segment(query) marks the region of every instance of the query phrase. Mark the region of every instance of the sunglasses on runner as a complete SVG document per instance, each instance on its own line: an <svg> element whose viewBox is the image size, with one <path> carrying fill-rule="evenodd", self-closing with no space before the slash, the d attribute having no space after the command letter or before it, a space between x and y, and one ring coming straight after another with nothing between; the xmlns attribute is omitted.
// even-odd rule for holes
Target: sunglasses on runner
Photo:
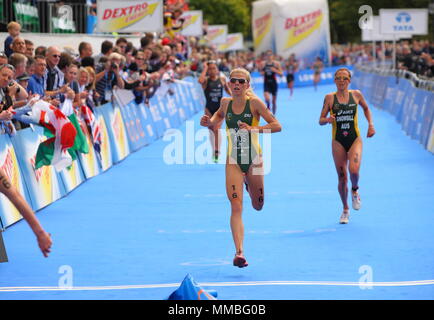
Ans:
<svg viewBox="0 0 434 320"><path fill-rule="evenodd" d="M243 84L249 81L245 79L235 78L231 78L230 81L232 83L236 83L238 81L239 84Z"/></svg>
<svg viewBox="0 0 434 320"><path fill-rule="evenodd" d="M347 77L335 77L335 80L342 81L344 81L351 80Z"/></svg>

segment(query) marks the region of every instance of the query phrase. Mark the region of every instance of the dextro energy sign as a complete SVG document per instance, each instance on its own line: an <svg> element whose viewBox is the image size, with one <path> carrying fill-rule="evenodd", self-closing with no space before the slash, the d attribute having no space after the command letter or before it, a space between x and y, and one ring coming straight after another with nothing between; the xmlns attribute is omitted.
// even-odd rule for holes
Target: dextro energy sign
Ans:
<svg viewBox="0 0 434 320"><path fill-rule="evenodd" d="M322 10L316 10L307 14L287 19L285 25L285 29L288 33L288 39L286 43L286 48L290 48L306 38L316 30L318 30L321 24L323 17Z"/></svg>
<svg viewBox="0 0 434 320"><path fill-rule="evenodd" d="M145 1L130 0L124 1L104 0L106 1L98 1L97 7L98 17L98 30L101 32L113 32L117 31L128 32L158 32L163 30L163 14L162 1L153 0Z"/></svg>
<svg viewBox="0 0 434 320"><path fill-rule="evenodd" d="M273 12L272 14L273 2L271 1L256 1L251 5L253 5L252 18L252 30L254 42L255 53L259 54L269 49L273 49L273 40L274 36L273 23Z"/></svg>
<svg viewBox="0 0 434 320"><path fill-rule="evenodd" d="M202 11L187 11L183 13L182 17L184 20L181 33L185 36L201 36L203 33L202 25L203 21L203 16Z"/></svg>
<svg viewBox="0 0 434 320"><path fill-rule="evenodd" d="M293 52L298 59L302 68L310 67L316 58L320 57L326 66L329 62L330 58L330 34L329 29L328 6L327 1L323 0L312 0L308 1L294 0L288 0L286 1L276 1L272 11L276 49L276 53L286 58Z"/></svg>
<svg viewBox="0 0 434 320"><path fill-rule="evenodd" d="M207 36L208 42L215 45L222 44L226 43L226 39L228 31L228 29L227 25L210 25L209 27L208 25Z"/></svg>

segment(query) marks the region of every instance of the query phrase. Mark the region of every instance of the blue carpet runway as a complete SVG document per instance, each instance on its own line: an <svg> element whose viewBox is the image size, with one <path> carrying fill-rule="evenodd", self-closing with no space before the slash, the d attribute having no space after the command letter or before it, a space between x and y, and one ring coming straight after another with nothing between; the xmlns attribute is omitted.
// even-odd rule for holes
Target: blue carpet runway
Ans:
<svg viewBox="0 0 434 320"><path fill-rule="evenodd" d="M201 164L166 165L163 156L171 142L161 140L134 153L105 173L86 182L69 195L37 213L45 229L52 234L54 243L50 257L44 260L27 224L22 221L6 230L4 236L10 262L0 264L0 300L19 299L137 299L162 300L175 290L188 272L201 286L218 291L218 299L278 299L434 299L434 189L434 156L404 134L391 115L372 107L377 134L373 139L366 139L367 124L362 111L359 122L364 141L360 186L362 209L358 212L351 211L350 223L346 226L338 223L342 208L337 190L337 178L331 154L331 126L318 126L318 119L325 94L334 90L334 86L320 86L317 92L310 88L296 88L293 99L289 100L287 90L279 90L277 117L283 125L283 131L272 135L271 171L265 178L265 206L262 212L253 211L247 193L244 198L245 253L250 266L240 269L232 266L234 250L229 224L230 208L225 192L224 164ZM194 119L195 130L199 130L199 114ZM196 150L204 142L196 141ZM185 133L186 124L179 129Z"/></svg>

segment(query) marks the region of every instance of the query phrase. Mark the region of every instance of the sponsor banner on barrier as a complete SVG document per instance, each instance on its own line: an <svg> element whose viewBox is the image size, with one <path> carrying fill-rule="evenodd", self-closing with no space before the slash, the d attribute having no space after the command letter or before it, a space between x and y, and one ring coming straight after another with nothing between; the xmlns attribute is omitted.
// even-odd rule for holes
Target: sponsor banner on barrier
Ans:
<svg viewBox="0 0 434 320"><path fill-rule="evenodd" d="M203 15L201 10L194 10L190 11L186 11L182 14L181 19L185 19L182 25L182 29L181 34L185 36L202 36L203 34Z"/></svg>
<svg viewBox="0 0 434 320"><path fill-rule="evenodd" d="M30 128L19 130L15 136L11 138L14 147L18 156L18 162L22 172L30 197L33 210L38 210L52 203L64 195L62 188L61 182L52 166L44 166L36 170L35 169L36 152L40 143L46 140L46 138L43 134L43 127L34 126L34 129Z"/></svg>
<svg viewBox="0 0 434 320"><path fill-rule="evenodd" d="M128 104L120 107L124 121L126 129L130 143L131 149L135 151L148 144L147 137L144 126L141 122L141 119L136 109L138 108L137 104L133 100Z"/></svg>
<svg viewBox="0 0 434 320"><path fill-rule="evenodd" d="M17 189L20 194L30 203L31 203L26 186L21 173L17 157L17 155L8 135L0 135L0 168L9 180L12 186ZM0 193L0 229L5 228L18 221L22 218L20 214L16 208L3 193ZM1 183L5 183L2 178Z"/></svg>
<svg viewBox="0 0 434 320"><path fill-rule="evenodd" d="M150 0L146 1L140 0L125 0L121 1L117 0L106 0L97 2L97 14L98 18L97 23L97 28L99 32L116 32L120 31L128 33L129 32L159 32L163 31L163 2L159 0Z"/></svg>
<svg viewBox="0 0 434 320"><path fill-rule="evenodd" d="M428 149L428 142L430 135L431 125L434 121L434 92L426 92L422 98L422 104L421 102L423 112L421 112L422 116L422 123L420 137L419 142Z"/></svg>
<svg viewBox="0 0 434 320"><path fill-rule="evenodd" d="M87 142L89 146L89 153L87 154L79 153L79 158L78 156L84 174L86 178L87 179L91 178L97 175L101 172L100 164L98 160L98 158L97 151L94 149L92 140L88 131L87 129L85 133L85 134Z"/></svg>
<svg viewBox="0 0 434 320"><path fill-rule="evenodd" d="M182 86L180 83L178 86L179 94L181 98L182 103L184 107L185 112L187 113L187 117L190 118L195 114L196 114L196 109L195 102L191 94L191 88L193 87L193 83L184 80Z"/></svg>
<svg viewBox="0 0 434 320"><path fill-rule="evenodd" d="M157 137L158 138L163 136L166 129L165 130L165 125L163 119L159 106L159 102L155 99L151 99L149 103L149 110L151 115L151 119L154 125Z"/></svg>
<svg viewBox="0 0 434 320"><path fill-rule="evenodd" d="M331 51L328 4L326 0L312 0L308 1L302 0L287 0L285 1L275 1L273 8L273 19L276 49L276 53L283 58L288 58L293 52L299 60L301 68L310 67L318 56L326 66L330 63Z"/></svg>
<svg viewBox="0 0 434 320"><path fill-rule="evenodd" d="M101 106L94 109L94 114L97 122L100 128L101 136L101 155L100 159L101 171L105 171L110 168L113 164L113 160L112 149L110 141L110 136L107 127L106 122L102 113L100 110Z"/></svg>
<svg viewBox="0 0 434 320"><path fill-rule="evenodd" d="M375 106L383 109L392 114L401 125L404 132L412 138L420 142L425 148L434 153L434 92L424 90L414 87L411 81L401 78L393 76L382 76L357 70L354 74L355 76L353 80L352 87L357 84L366 97L370 97L375 102L381 103ZM385 97L381 100L381 94Z"/></svg>
<svg viewBox="0 0 434 320"><path fill-rule="evenodd" d="M430 136L429 136L426 148L431 152L434 153L434 121L433 119L432 124L430 130Z"/></svg>
<svg viewBox="0 0 434 320"><path fill-rule="evenodd" d="M60 171L58 174L60 178L63 183L66 193L70 192L80 185L85 180L81 165L78 159L77 159L73 161L71 166Z"/></svg>
<svg viewBox="0 0 434 320"><path fill-rule="evenodd" d="M268 50L274 50L274 45L273 41L274 37L273 22L273 16L272 11L273 3L270 1L256 1L252 3L252 31L254 43L255 54L258 55Z"/></svg>
<svg viewBox="0 0 434 320"><path fill-rule="evenodd" d="M143 126L147 139L147 143L149 144L156 140L158 137L157 132L153 123L151 113L148 106L143 103L142 103L137 106L138 113L141 119L141 122Z"/></svg>
<svg viewBox="0 0 434 320"><path fill-rule="evenodd" d="M111 147L112 157L113 163L116 163L124 159L130 152L128 139L126 130L122 116L119 107L111 105L113 103L108 103L104 105L97 108L101 112L107 125L106 127L109 135L109 139Z"/></svg>

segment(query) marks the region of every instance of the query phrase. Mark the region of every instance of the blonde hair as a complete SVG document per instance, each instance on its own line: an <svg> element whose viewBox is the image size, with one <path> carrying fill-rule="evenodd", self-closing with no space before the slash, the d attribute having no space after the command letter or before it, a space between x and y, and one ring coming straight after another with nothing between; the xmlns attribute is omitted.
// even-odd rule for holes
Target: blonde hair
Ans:
<svg viewBox="0 0 434 320"><path fill-rule="evenodd" d="M234 73L238 72L243 74L246 78L250 85L251 80L251 76L249 71L243 68L239 67L237 67L231 71L229 77L231 78L233 74ZM251 84L248 89L246 91L246 96L249 98L253 98L257 97L254 92L251 86Z"/></svg>
<svg viewBox="0 0 434 320"><path fill-rule="evenodd" d="M9 30L13 28L20 29L21 31L21 26L18 22L14 21L12 21L8 23L7 26L7 30Z"/></svg>
<svg viewBox="0 0 434 320"><path fill-rule="evenodd" d="M96 86L96 75L95 71L92 67L88 66L83 68L88 72L89 78L89 82L87 86L89 90L95 90ZM92 83L90 79L92 75L93 80Z"/></svg>

